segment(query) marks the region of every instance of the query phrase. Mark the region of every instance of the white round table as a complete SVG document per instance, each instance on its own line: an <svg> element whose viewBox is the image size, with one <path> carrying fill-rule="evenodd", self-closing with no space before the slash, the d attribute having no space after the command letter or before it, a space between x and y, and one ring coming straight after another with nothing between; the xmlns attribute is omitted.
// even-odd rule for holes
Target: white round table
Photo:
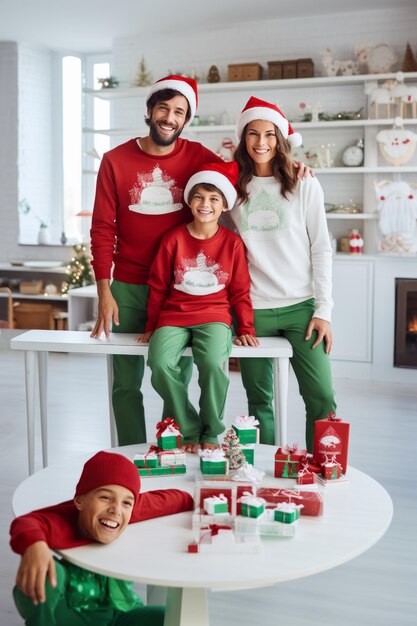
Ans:
<svg viewBox="0 0 417 626"><path fill-rule="evenodd" d="M129 526L116 542L105 546L97 544L57 551L68 560L89 570L115 577L168 588L165 626L208 626L206 590L234 590L262 587L314 574L337 566L361 554L381 538L389 526L393 512L392 499L381 485L363 472L349 467L347 474L348 484L332 484L320 490L324 497L324 515L320 517L301 516L295 538L262 539L265 549L259 554L228 554L223 557L218 555L187 553L187 547L193 538L191 527L191 512L151 520ZM18 486L14 494L12 505L16 516L38 508L72 498L83 464L91 454L81 456L79 460L51 465L29 477ZM194 493L194 476L198 471L199 459L197 455L187 454L187 475L178 475L142 478L142 491L173 487ZM275 479L273 474L275 446L258 445L255 449L255 466L267 472L261 486L288 487L296 482L292 479ZM147 450L149 443L112 449L132 458L136 452Z"/></svg>

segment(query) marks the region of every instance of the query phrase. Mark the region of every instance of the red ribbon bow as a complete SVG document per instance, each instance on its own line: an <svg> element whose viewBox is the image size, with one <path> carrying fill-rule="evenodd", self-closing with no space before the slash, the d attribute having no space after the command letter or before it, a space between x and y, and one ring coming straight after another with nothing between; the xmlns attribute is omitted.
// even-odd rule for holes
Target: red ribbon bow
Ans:
<svg viewBox="0 0 417 626"><path fill-rule="evenodd" d="M327 419L331 421L342 421L342 419L335 416L335 412L333 411L327 415Z"/></svg>
<svg viewBox="0 0 417 626"><path fill-rule="evenodd" d="M162 433L164 433L167 428L171 426L179 431L180 430L178 425L174 420L173 418L167 417L162 421L158 422L156 426L157 430L157 438L161 437Z"/></svg>
<svg viewBox="0 0 417 626"><path fill-rule="evenodd" d="M214 536L218 534L220 532L218 531L224 529L227 530L231 530L231 526L225 525L210 524L209 527L211 535Z"/></svg>

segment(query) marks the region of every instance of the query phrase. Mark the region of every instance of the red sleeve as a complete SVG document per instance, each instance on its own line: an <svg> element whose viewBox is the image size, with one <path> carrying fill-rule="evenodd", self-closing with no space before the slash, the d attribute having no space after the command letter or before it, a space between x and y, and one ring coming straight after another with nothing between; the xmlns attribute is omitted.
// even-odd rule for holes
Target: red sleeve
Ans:
<svg viewBox="0 0 417 626"><path fill-rule="evenodd" d="M145 520L186 511L192 510L194 506L194 502L192 497L189 493L175 489L164 489L146 492L140 494L131 518L130 523L133 523Z"/></svg>
<svg viewBox="0 0 417 626"><path fill-rule="evenodd" d="M68 548L86 544L92 542L79 535L77 523L78 516L78 512L71 500L67 502L34 511L25 515L20 516L13 520L10 529L10 544L13 551L22 555L29 546L38 541L45 541L51 549L58 548Z"/></svg>
<svg viewBox="0 0 417 626"><path fill-rule="evenodd" d="M102 159L98 174L97 180L96 193L90 233L91 240L92 265L94 270L96 281L102 279L110 279L117 232L117 226L116 222L118 202L112 167L105 153Z"/></svg>
<svg viewBox="0 0 417 626"><path fill-rule="evenodd" d="M249 292L250 288L250 279L244 246L241 239L237 238L236 243L233 270L232 277L228 288L229 294L230 304L234 311L237 322L237 335L249 334L250 335L255 335L253 308L252 305Z"/></svg>
<svg viewBox="0 0 417 626"><path fill-rule="evenodd" d="M164 238L160 245L156 256L151 267L148 282L149 292L147 321L145 331L154 331L157 325L159 316L170 290L173 279L173 254L170 250Z"/></svg>

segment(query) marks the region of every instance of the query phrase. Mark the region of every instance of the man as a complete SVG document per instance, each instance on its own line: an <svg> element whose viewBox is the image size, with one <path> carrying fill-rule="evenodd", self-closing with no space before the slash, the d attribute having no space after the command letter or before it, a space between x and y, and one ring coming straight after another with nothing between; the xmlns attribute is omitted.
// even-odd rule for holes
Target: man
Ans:
<svg viewBox="0 0 417 626"><path fill-rule="evenodd" d="M12 549L21 555L14 592L16 607L28 626L86 626L133 626L139 624L146 626L162 626L164 618L164 607L145 607L128 582L89 572L64 560L58 561L53 558L51 549L62 549L80 546L94 542L109 544L116 540L126 528L128 524L193 509L193 500L190 494L175 489L157 490L139 494L140 480L136 466L123 455L101 451L86 461L72 500L40 509L19 517L12 522L10 530Z"/></svg>
<svg viewBox="0 0 417 626"><path fill-rule="evenodd" d="M190 124L196 112L198 102L197 83L192 79L172 75L155 82L146 97L148 136L132 139L104 154L98 176L91 232L91 247L99 300L97 321L91 336L97 339L103 331L108 336L112 326L113 332L143 333L145 329L148 292L147 283L150 266L156 254L161 238L171 229L190 220L191 214L183 199L183 190L188 179L199 167L208 162L220 162L219 158L199 143L185 140L180 137L184 128ZM113 356L113 402L119 445L133 444L146 441L145 417L141 387L144 371L144 357ZM188 385L192 371L192 359L183 359L182 364L183 381ZM188 409L191 418L198 419L195 410L190 403ZM114 262L113 281L110 285L111 271Z"/></svg>

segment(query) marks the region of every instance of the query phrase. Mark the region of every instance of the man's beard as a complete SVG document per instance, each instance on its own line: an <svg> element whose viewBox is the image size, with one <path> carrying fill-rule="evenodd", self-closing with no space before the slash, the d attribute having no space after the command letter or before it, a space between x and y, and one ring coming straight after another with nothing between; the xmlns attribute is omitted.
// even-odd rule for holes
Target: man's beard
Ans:
<svg viewBox="0 0 417 626"><path fill-rule="evenodd" d="M169 139L165 139L160 136L157 125L151 120L149 125L150 129L149 134L154 143L159 146L164 147L174 144L177 139L180 135L183 129L183 126L175 132Z"/></svg>

